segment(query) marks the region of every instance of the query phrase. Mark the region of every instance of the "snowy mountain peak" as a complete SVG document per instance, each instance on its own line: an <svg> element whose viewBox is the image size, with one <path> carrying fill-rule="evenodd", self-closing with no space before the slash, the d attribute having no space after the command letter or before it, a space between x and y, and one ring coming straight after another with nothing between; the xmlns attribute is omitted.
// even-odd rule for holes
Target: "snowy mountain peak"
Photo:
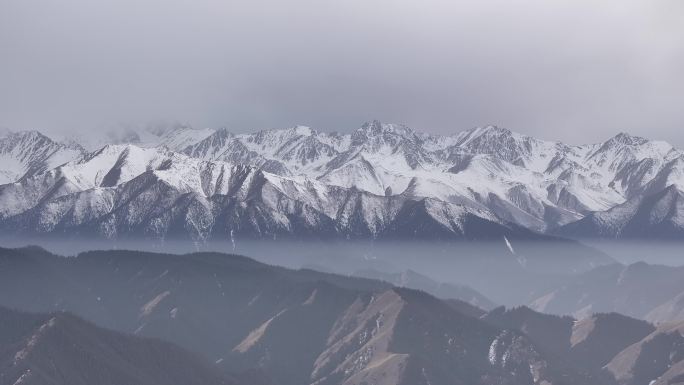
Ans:
<svg viewBox="0 0 684 385"><path fill-rule="evenodd" d="M382 123L378 120L374 120L372 121L366 122L359 128L356 130L359 131L366 133L364 134L376 135L381 133L383 128Z"/></svg>
<svg viewBox="0 0 684 385"><path fill-rule="evenodd" d="M366 136L371 137L386 135L394 135L406 138L413 138L415 134L414 130L404 125L387 123L384 123L378 120L373 120L373 121L364 123L361 127L356 130L356 132L362 133Z"/></svg>
<svg viewBox="0 0 684 385"><path fill-rule="evenodd" d="M315 135L318 133L316 131L311 128L307 126L299 125L296 126L290 129L291 132L296 135L305 136L310 136Z"/></svg>
<svg viewBox="0 0 684 385"><path fill-rule="evenodd" d="M670 161L682 156L682 152L676 149L667 142L659 141L654 141L624 133L620 133L601 144L594 147L596 150L590 150L588 159L592 160L599 166L609 165L611 169L616 170L622 169L626 166L633 166L633 163L652 160L661 168L665 162Z"/></svg>
<svg viewBox="0 0 684 385"><path fill-rule="evenodd" d="M34 197L43 194L69 194L138 183L160 181L181 192L213 199L215 193L238 194L232 189L241 178L262 172L268 175L253 180L269 183L245 187L248 192L255 186L273 188L268 198L278 202L285 197L315 208L330 218L343 208L326 194L368 194L378 201L397 199L428 199L465 208L479 217L504 223L510 222L537 231L546 231L578 220L594 212L605 211L623 204L634 198L657 193L672 185L684 189L684 153L664 142L652 141L622 133L600 144L575 146L538 139L495 126L484 126L448 136L417 133L409 127L374 120L347 134L320 132L305 126L237 134L224 129L194 129L188 126L157 127L130 135L122 142L118 137L88 153L76 142L69 145L55 141L37 132L14 133L0 139L0 184L23 181L39 175L47 181L26 184L21 193ZM365 214L383 217L379 211ZM41 186L51 186L52 190L43 191ZM28 210L31 203L17 207ZM250 171L231 169L238 166ZM30 195L25 189L35 189Z"/></svg>
<svg viewBox="0 0 684 385"><path fill-rule="evenodd" d="M508 129L504 128L494 125L488 125L481 127L476 127L470 130L464 131L468 138L474 138L482 136L488 136L492 137L501 136L517 136L521 137L522 135L514 132Z"/></svg>
<svg viewBox="0 0 684 385"><path fill-rule="evenodd" d="M233 137L234 135L229 129L225 127L222 127L215 130L212 135L226 137Z"/></svg>
<svg viewBox="0 0 684 385"><path fill-rule="evenodd" d="M504 128L492 125L481 127L477 127L463 132L458 136L459 140L458 145L462 147L474 149L476 152L483 147L488 147L496 149L503 145L509 145L513 144L520 148L521 146L528 147L533 144L540 145L544 145L547 147L554 147L557 143L551 142L547 142Z"/></svg>
<svg viewBox="0 0 684 385"><path fill-rule="evenodd" d="M50 138L40 132L36 130L29 130L14 132L7 130L5 135L11 139L9 140L18 141L44 140L51 140Z"/></svg>
<svg viewBox="0 0 684 385"><path fill-rule="evenodd" d="M126 143L124 144L109 144L98 150L90 153L85 156L81 163L89 161L98 157L106 156L125 157L135 164L154 156L171 156L177 154L165 146L153 147L143 147L133 144Z"/></svg>
<svg viewBox="0 0 684 385"><path fill-rule="evenodd" d="M479 127L461 133L454 147L461 151L473 154L484 154L493 156L517 166L524 167L536 172L543 172L550 167L552 159L562 153L569 151L566 147L558 143L544 141L517 133L504 128L491 126Z"/></svg>
<svg viewBox="0 0 684 385"><path fill-rule="evenodd" d="M619 133L608 141L609 142L622 145L633 146L637 146L646 144L649 140L642 137L634 136L624 132Z"/></svg>
<svg viewBox="0 0 684 385"><path fill-rule="evenodd" d="M76 145L67 145L57 142L37 131L21 131L9 133L6 137L0 137L0 184L13 182L23 177L48 170L71 160L80 158L84 153L83 149Z"/></svg>

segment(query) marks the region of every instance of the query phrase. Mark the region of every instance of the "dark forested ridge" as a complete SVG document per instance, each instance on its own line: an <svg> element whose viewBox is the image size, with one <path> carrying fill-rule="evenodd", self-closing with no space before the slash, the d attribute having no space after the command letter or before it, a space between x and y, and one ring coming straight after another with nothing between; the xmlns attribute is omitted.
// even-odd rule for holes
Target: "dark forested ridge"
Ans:
<svg viewBox="0 0 684 385"><path fill-rule="evenodd" d="M170 365L180 373L173 379L182 379L189 373L201 372L204 384L246 380L251 384L405 384L511 384L622 384L624 362L630 346L647 338L656 329L650 324L619 315L598 315L577 323L573 318L544 315L527 308L483 310L457 299L439 299L421 291L395 287L385 282L306 270L295 270L263 264L245 257L215 253L179 255L124 251L102 251L82 253L75 257L58 257L40 248L0 249L0 305L44 314L40 315L4 311L3 332L3 376L16 380L24 373L11 363L18 350L42 330L57 334L55 338L37 340L55 355L34 353L26 365L52 365L69 373L40 370L46 384L78 384L81 378L64 381L81 372L79 352L89 351L95 362L88 367L107 367L133 384L165 383L160 374L130 371L138 364L149 370ZM680 358L676 344L660 347L657 354L672 350L669 365L674 368ZM192 354L160 340L181 346Z"/></svg>
<svg viewBox="0 0 684 385"><path fill-rule="evenodd" d="M227 376L198 355L157 339L138 337L100 328L69 313L59 312L47 314L27 313L0 307L0 385L22 384L29 385L118 385L125 384L148 385L231 385L248 384Z"/></svg>

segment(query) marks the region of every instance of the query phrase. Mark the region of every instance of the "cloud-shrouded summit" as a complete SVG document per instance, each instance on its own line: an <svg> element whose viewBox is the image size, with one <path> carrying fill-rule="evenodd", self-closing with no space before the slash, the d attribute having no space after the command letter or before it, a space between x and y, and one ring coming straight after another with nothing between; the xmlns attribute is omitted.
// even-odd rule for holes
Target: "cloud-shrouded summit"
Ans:
<svg viewBox="0 0 684 385"><path fill-rule="evenodd" d="M619 130L684 144L682 105L684 92L684 8L679 0L542 1L412 1L403 0L353 1L271 0L249 1L67 0L59 2L10 0L0 3L0 125L16 130L37 129L53 132L99 128L117 122L139 122L160 119L187 121L195 126L226 127L238 131L302 124L340 131L376 117L443 134L490 123L509 127L534 136L573 143L598 141Z"/></svg>

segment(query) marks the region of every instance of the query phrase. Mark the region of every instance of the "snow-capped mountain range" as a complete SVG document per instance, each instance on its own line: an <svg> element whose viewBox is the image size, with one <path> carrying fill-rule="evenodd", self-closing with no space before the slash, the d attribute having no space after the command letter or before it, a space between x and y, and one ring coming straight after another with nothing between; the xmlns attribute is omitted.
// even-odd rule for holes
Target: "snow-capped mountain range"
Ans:
<svg viewBox="0 0 684 385"><path fill-rule="evenodd" d="M680 237L684 235L681 190L684 185L684 153L665 142L648 140L622 133L602 143L576 146L536 139L490 125L445 136L422 133L405 126L372 121L347 134L321 132L302 126L237 135L224 129L195 129L185 126L156 127L92 140L83 138L53 139L36 131L0 133L0 197L0 227L6 232L95 234L103 237L142 236L162 238L172 234L202 239L240 235L257 237L312 236L355 238L409 237L478 238L495 236L532 237L545 233L587 237L658 236Z"/></svg>

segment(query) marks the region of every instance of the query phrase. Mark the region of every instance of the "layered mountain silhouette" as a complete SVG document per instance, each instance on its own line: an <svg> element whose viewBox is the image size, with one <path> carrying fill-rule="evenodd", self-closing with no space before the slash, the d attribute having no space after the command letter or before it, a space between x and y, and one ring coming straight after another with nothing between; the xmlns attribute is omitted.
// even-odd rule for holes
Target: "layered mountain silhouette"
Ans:
<svg viewBox="0 0 684 385"><path fill-rule="evenodd" d="M254 373L255 380L273 384L512 384L631 384L645 376L676 378L681 359L674 331L616 314L596 314L580 320L542 314L527 308L481 310L457 299L443 300L413 289L395 287L386 282L305 270L293 270L263 264L241 256L212 253L178 255L123 251L88 252L72 257L59 257L38 248L0 249L0 306L50 314L27 316L34 321L15 321L20 316L9 311L13 331L2 336L16 342L5 356L14 357L25 341L42 341L35 346L60 347L60 341L31 337L44 331L70 330L66 337L77 345L64 347L59 367L75 376L79 369L78 346L93 348L94 361L103 352L120 352L98 366L116 363L116 368L132 368L140 352L173 350L159 367L149 363L157 356L150 352L138 361L155 375L154 370L171 364L178 373L207 367L200 358L187 359L182 366L175 361L187 353L153 339L166 340L214 362L204 373L209 384L212 380L241 381L231 373ZM49 365L51 358L35 352L35 365ZM649 347L634 353L634 343ZM54 376L54 372L43 371L34 375ZM19 377L25 372L7 371ZM667 357L667 363L662 365L659 357ZM63 311L85 318L85 322ZM102 331L101 326L118 332ZM126 332L137 337L118 335ZM122 377L130 372L122 369Z"/></svg>
<svg viewBox="0 0 684 385"><path fill-rule="evenodd" d="M31 314L0 307L0 384L73 385L118 385L122 384L151 385L210 385L233 385L246 384L223 374L213 365L196 355L171 344L154 339L131 336L100 328L69 313Z"/></svg>
<svg viewBox="0 0 684 385"><path fill-rule="evenodd" d="M649 264L642 262L627 265L615 264L598 267L592 270L560 280L554 285L536 293L530 307L540 311L558 314L570 314L581 319L595 312L618 312L633 317L648 320L655 323L663 323L681 320L684 313L684 268Z"/></svg>

